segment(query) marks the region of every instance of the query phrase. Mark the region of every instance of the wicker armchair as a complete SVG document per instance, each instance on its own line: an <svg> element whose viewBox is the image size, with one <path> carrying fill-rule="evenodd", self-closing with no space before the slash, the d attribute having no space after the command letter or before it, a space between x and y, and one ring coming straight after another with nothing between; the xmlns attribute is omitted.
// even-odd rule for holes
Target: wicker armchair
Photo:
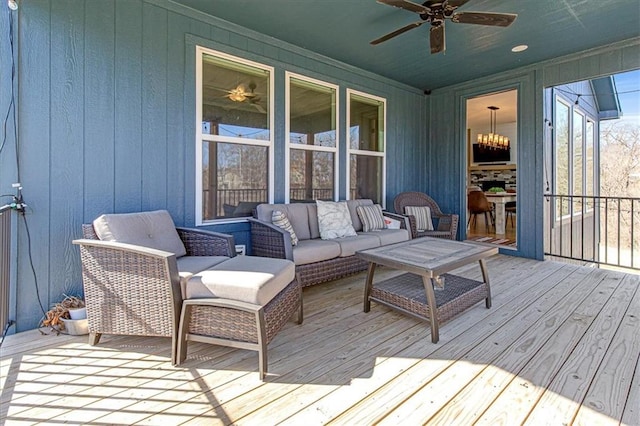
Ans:
<svg viewBox="0 0 640 426"><path fill-rule="evenodd" d="M423 237L425 236L455 240L457 232L459 217L457 214L447 214L443 213L438 205L432 198L425 194L420 192L404 192L397 195L394 200L394 208L396 213L407 216L409 220L411 230L412 238ZM426 206L430 208L432 219L435 219L437 223L433 230L418 231L415 217L411 215L406 215L405 210L406 206Z"/></svg>
<svg viewBox="0 0 640 426"><path fill-rule="evenodd" d="M84 239L73 240L80 249L85 300L90 333L89 344L96 345L103 334L153 336L172 337L172 363L176 364L178 326L182 304L179 272L175 253L153 249L137 245L99 240L92 225L86 223L82 227ZM176 228L187 252L187 256L235 256L235 249L233 237L225 234L182 228ZM191 321L199 321L196 316Z"/></svg>

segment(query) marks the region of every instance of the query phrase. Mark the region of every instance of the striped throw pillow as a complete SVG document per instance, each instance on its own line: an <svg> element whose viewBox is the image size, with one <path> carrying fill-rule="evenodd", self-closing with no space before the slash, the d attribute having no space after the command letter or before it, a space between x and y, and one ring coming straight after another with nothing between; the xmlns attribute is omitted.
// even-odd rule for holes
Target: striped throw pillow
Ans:
<svg viewBox="0 0 640 426"><path fill-rule="evenodd" d="M298 243L298 239L296 234L288 218L284 212L275 209L272 213L272 223L282 229L290 233L291 239L291 243L294 247Z"/></svg>
<svg viewBox="0 0 640 426"><path fill-rule="evenodd" d="M405 214L410 215L415 217L418 231L433 230L433 223L431 217L430 208L426 206L405 206Z"/></svg>
<svg viewBox="0 0 640 426"><path fill-rule="evenodd" d="M373 205L356 206L356 211L362 223L363 227L363 231L366 232L384 229L386 228L381 206L378 204Z"/></svg>

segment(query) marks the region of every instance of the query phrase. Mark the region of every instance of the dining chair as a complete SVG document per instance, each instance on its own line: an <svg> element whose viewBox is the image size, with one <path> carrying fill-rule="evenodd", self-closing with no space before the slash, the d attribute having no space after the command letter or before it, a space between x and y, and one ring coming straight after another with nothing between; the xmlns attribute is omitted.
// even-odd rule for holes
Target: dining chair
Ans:
<svg viewBox="0 0 640 426"><path fill-rule="evenodd" d="M477 215L482 214L484 215L486 228L489 229L493 222L492 210L491 205L482 191L473 191L468 193L467 198L467 204L469 212L469 217L467 227L471 224L475 227L477 220Z"/></svg>

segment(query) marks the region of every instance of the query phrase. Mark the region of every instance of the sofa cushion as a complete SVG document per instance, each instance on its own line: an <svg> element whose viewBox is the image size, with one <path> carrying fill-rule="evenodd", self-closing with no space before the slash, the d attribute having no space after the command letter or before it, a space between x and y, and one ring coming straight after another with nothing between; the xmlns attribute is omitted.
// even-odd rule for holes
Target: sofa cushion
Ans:
<svg viewBox="0 0 640 426"><path fill-rule="evenodd" d="M291 244L294 246L298 244L298 239L294 230L286 214L279 210L274 210L272 213L272 223L282 229L288 232L290 235Z"/></svg>
<svg viewBox="0 0 640 426"><path fill-rule="evenodd" d="M296 203L292 204L261 204L256 207L256 214L257 218L268 223L272 223L272 215L274 210L278 210L283 212L287 216L298 239L299 240L303 240L310 239L311 237L309 222L309 211L306 203Z"/></svg>
<svg viewBox="0 0 640 426"><path fill-rule="evenodd" d="M309 218L310 238L312 239L316 239L320 238L317 205L314 201L313 203L307 203L308 214Z"/></svg>
<svg viewBox="0 0 640 426"><path fill-rule="evenodd" d="M186 298L190 299L203 298L222 298L246 302L263 306L273 299L276 295L295 279L295 264L289 260L249 256L237 256L192 276L188 281L186 288Z"/></svg>
<svg viewBox="0 0 640 426"><path fill-rule="evenodd" d="M293 259L296 265L308 264L336 258L340 256L341 250L337 240L331 240L314 239L310 240L300 240L297 246L293 247Z"/></svg>
<svg viewBox="0 0 640 426"><path fill-rule="evenodd" d="M367 232L375 230L380 230L386 228L385 219L383 215L382 208L378 203L373 205L357 206L356 210L359 218L362 223L362 231Z"/></svg>
<svg viewBox="0 0 640 426"><path fill-rule="evenodd" d="M352 220L346 202L332 202L317 200L318 219L320 235L321 239L325 240L350 236L355 236L356 233L353 227Z"/></svg>
<svg viewBox="0 0 640 426"><path fill-rule="evenodd" d="M353 256L357 250L363 250L380 246L380 239L375 236L363 234L362 233L354 237L350 237L342 238L335 240L339 245L340 247L340 257L344 257Z"/></svg>
<svg viewBox="0 0 640 426"><path fill-rule="evenodd" d="M379 239L381 246L406 241L410 239L409 231L405 229L385 229L383 230L374 231L363 233L359 233L359 235L368 235L373 236Z"/></svg>
<svg viewBox="0 0 640 426"><path fill-rule="evenodd" d="M352 219L352 223L354 228L357 232L362 230L362 223L357 213L357 207L360 206L374 205L373 201L370 199L356 199L352 200L348 200L346 201L348 209Z"/></svg>
<svg viewBox="0 0 640 426"><path fill-rule="evenodd" d="M430 208L426 206L405 206L405 214L415 216L417 229L420 231L429 230L433 230L433 221L432 223Z"/></svg>
<svg viewBox="0 0 640 426"><path fill-rule="evenodd" d="M182 297L186 299L186 287L188 279L195 274L214 266L230 258L226 256L184 256L177 259L177 266L180 278Z"/></svg>
<svg viewBox="0 0 640 426"><path fill-rule="evenodd" d="M174 253L178 257L186 255L186 249L176 230L175 225L168 211L164 210L119 214L104 214L93 220L93 226L97 236L100 240L127 243Z"/></svg>

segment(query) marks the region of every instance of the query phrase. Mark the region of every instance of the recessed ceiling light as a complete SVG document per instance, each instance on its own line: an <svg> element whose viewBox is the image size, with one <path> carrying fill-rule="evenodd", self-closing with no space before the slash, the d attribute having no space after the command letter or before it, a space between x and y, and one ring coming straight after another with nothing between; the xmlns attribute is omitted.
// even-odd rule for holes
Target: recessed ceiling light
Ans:
<svg viewBox="0 0 640 426"><path fill-rule="evenodd" d="M526 45L522 44L524 45L519 45L515 46L510 50L513 52L520 52L524 51L528 49L528 45Z"/></svg>

